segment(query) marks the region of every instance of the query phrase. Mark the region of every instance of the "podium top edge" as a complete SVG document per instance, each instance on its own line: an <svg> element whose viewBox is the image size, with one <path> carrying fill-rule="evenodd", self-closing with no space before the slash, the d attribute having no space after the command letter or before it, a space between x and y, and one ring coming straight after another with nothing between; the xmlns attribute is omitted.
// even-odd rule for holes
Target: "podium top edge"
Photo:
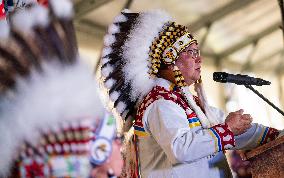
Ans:
<svg viewBox="0 0 284 178"><path fill-rule="evenodd" d="M246 159L244 160L248 160L269 150L283 143L284 143L284 136L280 136L282 137L276 138L276 139L265 144L255 148L255 149L252 150L246 153L245 152Z"/></svg>

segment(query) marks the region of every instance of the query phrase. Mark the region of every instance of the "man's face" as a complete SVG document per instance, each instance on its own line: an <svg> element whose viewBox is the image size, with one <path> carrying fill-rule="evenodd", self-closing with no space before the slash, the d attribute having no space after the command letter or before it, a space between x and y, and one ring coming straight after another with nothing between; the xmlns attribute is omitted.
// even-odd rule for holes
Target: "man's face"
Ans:
<svg viewBox="0 0 284 178"><path fill-rule="evenodd" d="M202 61L200 56L199 53L198 45L194 43L192 44L184 50L181 53L176 61L176 65L180 70L188 86L192 84L200 78L201 72L201 63Z"/></svg>

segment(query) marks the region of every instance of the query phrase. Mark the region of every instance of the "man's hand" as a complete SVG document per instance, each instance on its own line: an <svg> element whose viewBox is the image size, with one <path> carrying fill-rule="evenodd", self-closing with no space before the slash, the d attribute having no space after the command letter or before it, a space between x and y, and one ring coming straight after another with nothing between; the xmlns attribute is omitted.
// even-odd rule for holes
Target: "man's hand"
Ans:
<svg viewBox="0 0 284 178"><path fill-rule="evenodd" d="M229 114L226 118L225 122L228 126L229 130L231 130L235 136L243 133L248 129L251 127L252 117L248 114L243 114L243 109L240 109L240 110L233 112L229 113Z"/></svg>

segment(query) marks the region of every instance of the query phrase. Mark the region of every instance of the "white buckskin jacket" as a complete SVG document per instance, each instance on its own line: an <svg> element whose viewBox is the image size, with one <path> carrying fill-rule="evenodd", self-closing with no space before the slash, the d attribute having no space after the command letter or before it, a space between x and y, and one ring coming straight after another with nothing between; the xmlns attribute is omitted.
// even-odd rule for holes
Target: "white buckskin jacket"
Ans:
<svg viewBox="0 0 284 178"><path fill-rule="evenodd" d="M255 147L277 137L279 133L276 129L267 127L254 123L251 128L243 134L236 136L229 130L226 124L221 123L208 128L203 127L196 113L184 98L177 88L176 91L170 81L162 79L157 79L157 84L147 96L143 100L138 109L134 126L134 131L136 136L139 168L141 177L144 178L208 178L232 177L232 175L225 156L224 151L228 149L250 149ZM198 97L193 97L197 104L198 106Z"/></svg>

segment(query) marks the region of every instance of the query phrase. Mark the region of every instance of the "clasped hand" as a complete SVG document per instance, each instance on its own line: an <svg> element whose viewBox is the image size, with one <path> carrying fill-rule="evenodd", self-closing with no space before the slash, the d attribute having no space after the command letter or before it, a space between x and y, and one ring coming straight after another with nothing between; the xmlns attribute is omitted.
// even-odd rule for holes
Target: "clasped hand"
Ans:
<svg viewBox="0 0 284 178"><path fill-rule="evenodd" d="M229 114L226 118L225 122L228 126L229 130L231 130L235 136L238 135L239 135L245 132L251 127L251 123L253 119L252 118L250 114L243 114L244 110L242 109L239 110L234 112L229 113Z"/></svg>

